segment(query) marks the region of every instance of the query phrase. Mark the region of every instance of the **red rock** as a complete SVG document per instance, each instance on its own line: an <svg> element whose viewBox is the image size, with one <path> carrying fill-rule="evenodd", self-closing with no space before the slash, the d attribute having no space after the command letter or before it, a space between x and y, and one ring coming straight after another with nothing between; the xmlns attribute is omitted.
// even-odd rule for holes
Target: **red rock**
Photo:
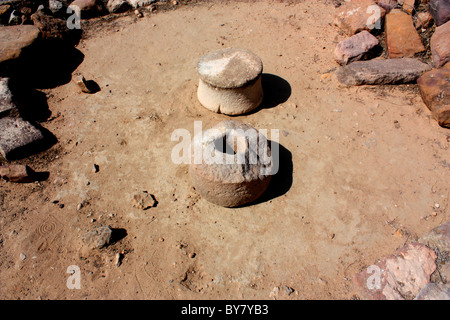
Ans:
<svg viewBox="0 0 450 320"><path fill-rule="evenodd" d="M450 21L438 27L437 27L432 37L431 38L430 45L433 58L434 67L439 68L445 64L450 61Z"/></svg>
<svg viewBox="0 0 450 320"><path fill-rule="evenodd" d="M405 13L398 9L393 9L386 17L385 25L386 33L387 45L390 59L391 58L412 57L417 53L425 51L425 48L422 43L420 37L415 28L412 18L409 14Z"/></svg>
<svg viewBox="0 0 450 320"><path fill-rule="evenodd" d="M0 177L5 180L12 182L22 183L23 182L29 182L33 181L33 177L34 171L29 167L25 165L8 165L6 166L0 166Z"/></svg>
<svg viewBox="0 0 450 320"><path fill-rule="evenodd" d="M361 299L370 300L412 300L417 296L423 287L429 283L431 274L436 270L436 266L435 261L437 257L434 251L422 244L416 243L412 243L401 248L393 255L384 258L378 263L364 270L353 277L353 287L355 292L359 295Z"/></svg>
<svg viewBox="0 0 450 320"><path fill-rule="evenodd" d="M374 0L357 0L359 1L350 2L343 4L340 8L334 20L334 24L348 35L351 36L363 30L371 30L375 28L381 28L381 23L385 15L386 11L377 5Z"/></svg>
<svg viewBox="0 0 450 320"><path fill-rule="evenodd" d="M446 127L450 127L450 62L444 68L432 70L422 75L417 81L420 93L424 102L430 110L433 116L438 122L440 126Z"/></svg>
<svg viewBox="0 0 450 320"><path fill-rule="evenodd" d="M379 43L378 39L367 31L364 30L351 37L339 42L334 52L334 58L339 64L344 65L355 61L364 59L374 47L378 45Z"/></svg>
<svg viewBox="0 0 450 320"><path fill-rule="evenodd" d="M432 17L428 12L419 12L418 14L417 12L415 23L416 29L425 28L427 28L430 24L433 18Z"/></svg>

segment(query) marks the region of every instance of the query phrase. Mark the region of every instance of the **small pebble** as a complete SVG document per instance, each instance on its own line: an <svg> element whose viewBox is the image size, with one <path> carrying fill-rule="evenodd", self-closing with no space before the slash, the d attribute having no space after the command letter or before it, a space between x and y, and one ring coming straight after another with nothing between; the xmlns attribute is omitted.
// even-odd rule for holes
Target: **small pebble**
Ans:
<svg viewBox="0 0 450 320"><path fill-rule="evenodd" d="M20 253L20 258L22 261L26 259L26 255L24 253Z"/></svg>

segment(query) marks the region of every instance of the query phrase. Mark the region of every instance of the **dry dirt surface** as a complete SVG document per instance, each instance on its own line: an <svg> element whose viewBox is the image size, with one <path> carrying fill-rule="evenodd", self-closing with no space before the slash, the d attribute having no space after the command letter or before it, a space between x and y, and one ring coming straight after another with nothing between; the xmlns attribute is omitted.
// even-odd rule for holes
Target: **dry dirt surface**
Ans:
<svg viewBox="0 0 450 320"><path fill-rule="evenodd" d="M268 2L228 2L202 2L137 18L132 12L110 20L91 21L73 55L81 58L74 71L97 83L101 91L85 95L72 81L39 90L46 94L50 118L41 124L57 137L58 143L46 152L18 162L28 164L36 171L49 172L48 180L29 184L0 183L0 299L356 299L350 281L354 274L448 220L449 180L449 130L438 126L422 101L415 85L348 87L340 85L334 74L333 49L344 37L332 24L336 8L327 1ZM194 134L194 121L202 121L203 130L231 117L210 112L200 105L196 96L198 81L196 62L205 53L224 47L246 48L260 56L264 64L263 84L266 96L262 107L248 115L233 117L258 129L279 129L280 169L263 198L251 205L233 209L218 207L201 198L192 187L186 164L174 164L170 154L178 142L171 139L173 131L180 128ZM86 250L80 240L88 230L109 224L116 234L110 245L101 249ZM144 210L133 207L132 195L143 190L155 196L157 206ZM69 266L79 266L81 289L70 289L67 284ZM119 266L114 262L117 252L121 257Z"/></svg>

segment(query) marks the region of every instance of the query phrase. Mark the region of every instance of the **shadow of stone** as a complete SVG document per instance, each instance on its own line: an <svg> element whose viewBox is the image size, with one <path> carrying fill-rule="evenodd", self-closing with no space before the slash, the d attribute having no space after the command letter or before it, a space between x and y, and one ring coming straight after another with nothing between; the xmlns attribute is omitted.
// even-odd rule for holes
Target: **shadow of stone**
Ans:
<svg viewBox="0 0 450 320"><path fill-rule="evenodd" d="M112 232L110 241L110 245L115 243L121 240L127 236L128 235L126 229L120 228L111 228Z"/></svg>
<svg viewBox="0 0 450 320"><path fill-rule="evenodd" d="M57 138L48 130L37 123L31 121L29 122L43 134L43 138L38 140L34 142L18 148L12 151L8 155L8 161L20 160L42 152L48 150L58 142Z"/></svg>
<svg viewBox="0 0 450 320"><path fill-rule="evenodd" d="M48 105L47 100L46 94L42 92L29 87L22 83L16 78L12 78L10 81L10 89L13 96L14 102L18 109L19 114L24 120L40 122L43 122L49 119L51 115L51 112Z"/></svg>
<svg viewBox="0 0 450 320"><path fill-rule="evenodd" d="M90 92L88 93L93 94L99 92L101 89L99 85L93 80L87 80L86 82L86 86L89 90Z"/></svg>
<svg viewBox="0 0 450 320"><path fill-rule="evenodd" d="M69 83L71 80L73 71L84 61L84 54L73 46L73 42L59 39L48 39L40 41L24 50L20 58L10 62L7 66L2 68L0 75L16 79L16 83L20 83L24 86L29 88L44 89L51 89Z"/></svg>
<svg viewBox="0 0 450 320"><path fill-rule="evenodd" d="M288 81L278 76L271 74L263 73L261 77L261 81L264 95L263 100L259 106L245 115L250 115L255 113L263 109L269 109L278 106L278 105L287 101L291 95L292 91L291 87Z"/></svg>
<svg viewBox="0 0 450 320"><path fill-rule="evenodd" d="M280 104L286 102L289 98L292 92L289 82L282 78L278 76L271 74L264 73L262 76L262 84L264 95L264 99L259 108L271 108L275 107Z"/></svg>
<svg viewBox="0 0 450 320"><path fill-rule="evenodd" d="M268 187L266 191L256 200L248 204L236 208L239 208L251 206L266 202L281 196L287 193L290 189L293 183L293 168L292 153L282 145L274 141L269 141L272 152L275 170L278 169L272 177ZM278 157L276 154L276 150L278 150Z"/></svg>

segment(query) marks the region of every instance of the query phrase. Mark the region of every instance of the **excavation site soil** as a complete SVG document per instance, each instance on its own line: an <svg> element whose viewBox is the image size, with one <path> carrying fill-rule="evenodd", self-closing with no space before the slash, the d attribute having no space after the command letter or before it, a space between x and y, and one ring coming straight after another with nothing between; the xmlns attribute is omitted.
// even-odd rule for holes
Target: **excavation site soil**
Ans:
<svg viewBox="0 0 450 320"><path fill-rule="evenodd" d="M216 2L206 1L151 13L140 18L132 12L113 18L97 18L83 24L83 37L73 51L64 52L73 67L67 76L59 69L56 84L40 90L46 94L50 118L41 124L57 137L58 142L47 151L15 162L32 166L35 171L50 173L47 180L25 184L0 183L1 226L0 295L2 299L322 299L358 299L352 289L352 276L448 220L449 180L449 130L439 126L422 100L416 85L346 87L338 82L334 73L338 66L333 57L334 47L345 37L332 23L337 9L328 1L274 2ZM172 151L181 141L171 136L176 129L187 129L193 138L195 122L199 121L204 131L229 118L268 131L268 138L279 142L280 166L266 193L254 203L236 208L225 208L210 203L197 193L190 180L188 164L173 162ZM197 60L208 52L229 47L249 49L260 57L264 66L262 81L265 97L261 106L249 114L233 117L208 111L197 100ZM94 228L107 225L116 231L112 243L102 249L87 249L82 242L83 235ZM70 78L78 73L99 86L98 93L84 94ZM154 196L154 206L144 210L135 206L133 195L144 191ZM74 289L68 285L71 265L79 267L80 289ZM48 78L44 66L42 73L29 76Z"/></svg>

